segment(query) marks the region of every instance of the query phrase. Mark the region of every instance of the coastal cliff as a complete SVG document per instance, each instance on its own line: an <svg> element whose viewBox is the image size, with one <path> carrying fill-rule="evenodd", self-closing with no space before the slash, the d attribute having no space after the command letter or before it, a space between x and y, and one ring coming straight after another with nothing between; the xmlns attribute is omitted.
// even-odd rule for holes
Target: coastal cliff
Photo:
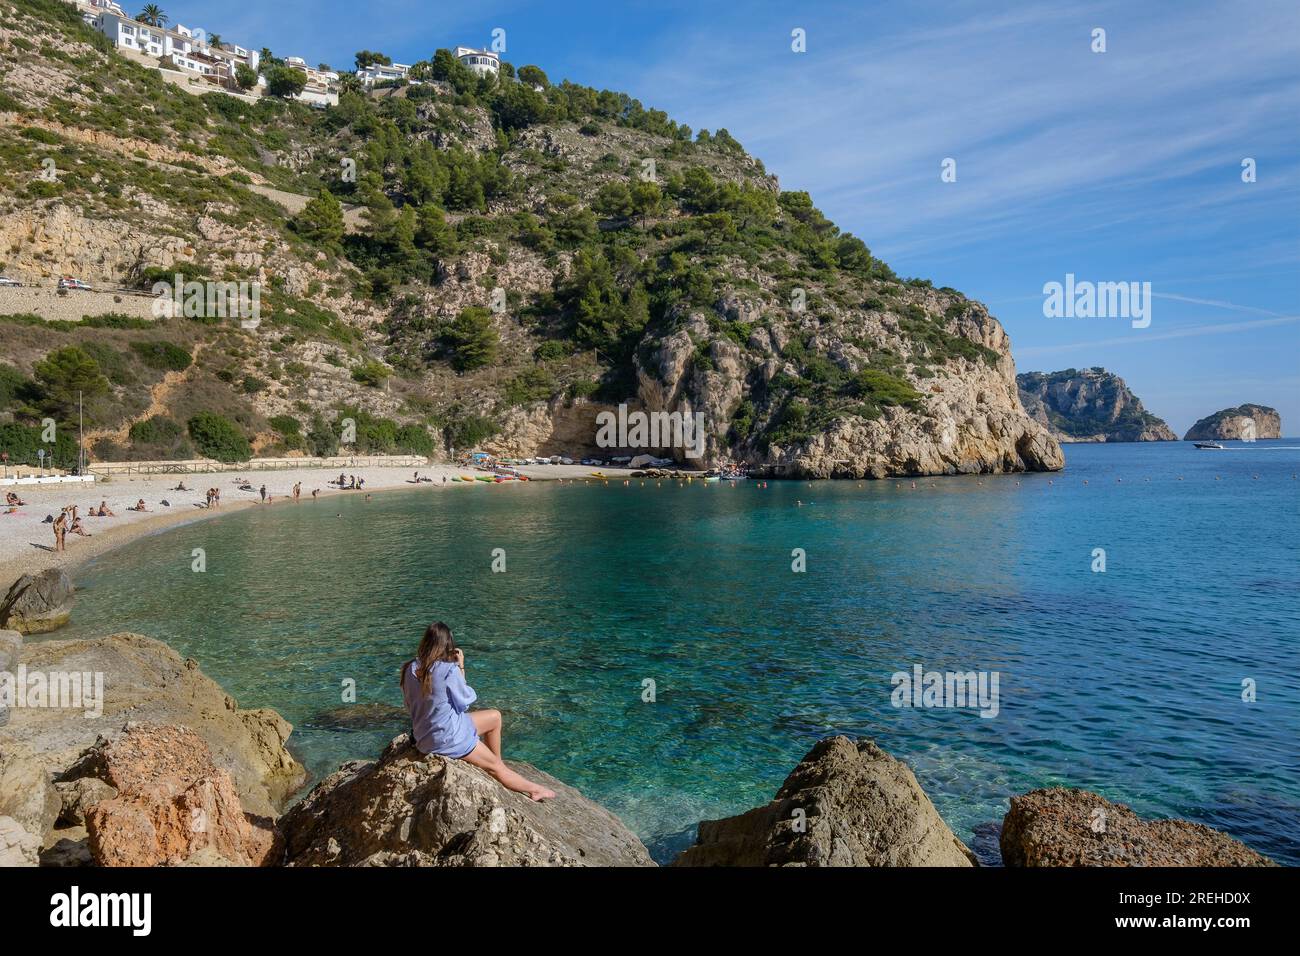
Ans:
<svg viewBox="0 0 1300 956"><path fill-rule="evenodd" d="M1089 369L1068 369L1051 373L1028 372L1017 375L1016 380L1021 402L1029 416L1048 428L1056 439L1062 442L1112 442L1177 441L1177 436L1164 421L1147 411L1120 376L1095 366Z"/></svg>
<svg viewBox="0 0 1300 956"><path fill-rule="evenodd" d="M1187 432L1183 439L1188 441L1209 440L1244 440L1281 438L1280 415L1275 408L1249 403L1237 407L1224 409L1198 420Z"/></svg>
<svg viewBox="0 0 1300 956"><path fill-rule="evenodd" d="M17 386L7 404L34 457L43 416L71 422L72 408L35 371L53 364L81 369L88 451L99 460L206 457L242 462L251 454L490 451L512 456L653 452L705 467L733 458L777 476L872 477L1060 469L1064 463L1058 441L1020 406L1006 331L981 303L922 278L904 278L821 212L806 192L786 190L727 130L692 130L624 94L552 81L535 65L528 85L473 74L446 50L411 67L420 84L344 85L337 107L321 110L267 95L252 105L216 92L194 97L107 48L72 9L35 12L21 1L0 34L39 38L7 83L0 141L16 170L58 169L53 180L0 178L7 274L46 288L16 290L0 318L14 332L2 376ZM261 290L256 329L213 315L148 317L153 288L179 276L187 283L237 279ZM671 441L619 449L598 447L594 415L619 406L702 416L705 439L699 458ZM79 291L76 315L52 288L63 274L112 292ZM96 76L95 109L72 108L87 70ZM160 123L185 139L184 149L158 144Z"/></svg>

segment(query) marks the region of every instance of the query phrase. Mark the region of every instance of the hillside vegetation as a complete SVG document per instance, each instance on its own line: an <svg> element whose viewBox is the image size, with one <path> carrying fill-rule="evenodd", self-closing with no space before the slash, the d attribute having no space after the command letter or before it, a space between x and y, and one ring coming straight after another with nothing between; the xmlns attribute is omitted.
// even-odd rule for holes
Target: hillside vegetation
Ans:
<svg viewBox="0 0 1300 956"><path fill-rule="evenodd" d="M836 228L805 193L784 191L726 130L693 131L627 95L548 79L541 68L503 65L503 79L479 79L443 49L414 67L422 82L364 91L347 75L338 107L320 111L269 96L252 105L218 92L194 97L115 53L60 0L1 0L0 265L10 277L49 283L60 274L142 290L170 276L261 284L261 325L251 331L228 319L198 316L145 320L109 315L58 325L25 315L1 316L0 397L18 429L47 415L66 420L68 389L80 383L99 458L214 453L210 418L219 418L255 452L325 454L337 449L345 416L358 423L356 450L432 453L478 446L514 455L590 450L596 412L616 404L705 413L708 462L733 457L791 474L877 475L1060 467L1059 447L1020 407L1005 333L981 305L926 281L901 279L858 238ZM223 455L243 450L238 441L224 441Z"/></svg>

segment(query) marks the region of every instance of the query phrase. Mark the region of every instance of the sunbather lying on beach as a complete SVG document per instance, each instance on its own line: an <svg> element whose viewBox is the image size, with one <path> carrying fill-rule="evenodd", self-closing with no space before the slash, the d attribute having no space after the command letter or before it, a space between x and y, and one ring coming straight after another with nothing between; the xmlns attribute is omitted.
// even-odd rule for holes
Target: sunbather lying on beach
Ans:
<svg viewBox="0 0 1300 956"><path fill-rule="evenodd" d="M26 503L18 497L18 495L12 492L6 493L6 504L10 506L24 506Z"/></svg>
<svg viewBox="0 0 1300 956"><path fill-rule="evenodd" d="M128 508L127 510L138 512L146 512L150 509L146 509L145 503L143 499L139 499L135 505Z"/></svg>
<svg viewBox="0 0 1300 956"><path fill-rule="evenodd" d="M467 711L477 694L465 682L463 652L455 646L450 629L443 622L435 622L426 629L415 658L403 666L400 679L405 703L412 719L412 731L418 749L424 754L437 753L447 757L462 759L487 771L507 788L525 794L534 801L555 798L554 792L525 778L508 767L501 758L502 714L496 710Z"/></svg>

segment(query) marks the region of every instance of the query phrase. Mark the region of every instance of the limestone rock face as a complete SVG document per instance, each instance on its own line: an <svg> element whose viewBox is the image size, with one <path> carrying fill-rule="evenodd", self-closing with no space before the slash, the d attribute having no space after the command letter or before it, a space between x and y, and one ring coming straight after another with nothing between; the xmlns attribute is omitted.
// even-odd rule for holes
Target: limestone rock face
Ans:
<svg viewBox="0 0 1300 956"><path fill-rule="evenodd" d="M190 729L206 742L216 767L229 772L242 805L252 813L271 817L301 784L307 774L284 746L292 727L271 709L243 710L191 660L183 659L167 645L140 635L118 634L103 638L29 643L22 647L21 662L30 671L60 671L103 674L103 711L100 719L86 719L81 709L51 708L12 708L7 725L0 726L0 753L12 763L29 765L49 778L71 779L65 773L101 735L115 737L129 721L179 725Z"/></svg>
<svg viewBox="0 0 1300 956"><path fill-rule="evenodd" d="M1147 411L1122 378L1101 368L1071 369L1049 373L1035 372L1021 373L1016 379L1022 404L1029 415L1050 430L1053 436L1061 442L1098 442L1175 441L1177 437L1164 421Z"/></svg>
<svg viewBox="0 0 1300 956"><path fill-rule="evenodd" d="M244 813L229 773L216 767L206 743L194 732L181 727L130 723L122 734L112 739L103 738L82 757L73 771L92 775L116 790L118 795L97 802L84 811L89 849L95 863L101 866L148 866L180 864L203 850L240 865L263 865L279 861L278 839L270 820Z"/></svg>
<svg viewBox="0 0 1300 956"><path fill-rule="evenodd" d="M0 626L27 634L52 632L67 623L70 618L74 599L74 587L66 572L60 568L50 568L36 575L25 574L15 581L0 605Z"/></svg>
<svg viewBox="0 0 1300 956"><path fill-rule="evenodd" d="M1240 406L1221 410L1196 422L1184 436L1184 440L1194 441L1213 440L1245 440L1281 438L1280 414L1274 408L1248 403Z"/></svg>
<svg viewBox="0 0 1300 956"><path fill-rule="evenodd" d="M830 866L839 867L932 866L977 866L974 855L944 823L909 768L869 741L854 742L842 736L819 741L787 778L771 803L730 818L700 823L697 843L678 856L673 866Z"/></svg>
<svg viewBox="0 0 1300 956"><path fill-rule="evenodd" d="M1223 833L1203 825L1181 820L1142 821L1128 806L1112 803L1093 793L1077 789L1039 789L1011 799L1011 808L1004 820L1000 840L1003 862L1008 866L1038 867L1049 866L1180 866L1209 867L1274 865L1270 860Z"/></svg>
<svg viewBox="0 0 1300 956"><path fill-rule="evenodd" d="M19 661L23 639L21 632L11 630L0 630L0 674L13 672ZM8 722L9 716L8 708L4 702L0 700L0 728Z"/></svg>
<svg viewBox="0 0 1300 956"><path fill-rule="evenodd" d="M394 739L376 762L351 761L322 782L278 821L286 843L286 863L292 866L654 866L644 846L615 816L564 784L525 764L510 763L518 771L556 791L556 799L539 803L507 790L484 772L462 761L420 754L406 733Z"/></svg>
<svg viewBox="0 0 1300 956"><path fill-rule="evenodd" d="M62 810L62 801L47 771L38 764L22 759L0 746L0 821L6 821L0 828L0 859L8 858L8 865L36 865L38 852L44 837L53 827Z"/></svg>
<svg viewBox="0 0 1300 956"><path fill-rule="evenodd" d="M0 868L28 866L36 866L41 845L41 838L33 834L11 817L0 815Z"/></svg>

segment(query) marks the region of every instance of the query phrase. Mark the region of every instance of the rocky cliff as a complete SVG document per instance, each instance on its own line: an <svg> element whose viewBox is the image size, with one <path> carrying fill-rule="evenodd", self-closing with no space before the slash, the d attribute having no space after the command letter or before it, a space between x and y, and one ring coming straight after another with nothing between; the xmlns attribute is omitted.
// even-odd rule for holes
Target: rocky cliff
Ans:
<svg viewBox="0 0 1300 956"><path fill-rule="evenodd" d="M205 313L149 322L84 300L92 321L52 327L33 316L0 316L16 332L0 373L17 381L11 411L23 424L69 413L36 381L35 366L58 348L73 345L93 385L85 402L94 456L175 457L210 452L186 425L199 411L220 415L238 436L224 452L285 452L490 450L513 455L650 451L687 460L680 442L597 449L594 414L616 407L703 415L706 440L699 466L734 457L777 474L848 477L1057 469L1064 463L1056 439L1020 406L1006 332L984 307L953 290L898 276L859 239L827 220L806 193L787 191L727 131L693 131L623 94L550 81L535 67L529 85L473 76L448 55L413 65L422 83L368 90L346 77L338 108L320 111L266 96L253 106L217 93L193 97L111 51L74 16L21 0L0 28L0 43L42 41L6 73L0 109L0 146L11 159L0 175L0 230L9 274L48 285L60 273L142 290L161 279L245 281L261 288L261 324L253 330ZM97 77L93 110L78 91L87 70Z"/></svg>
<svg viewBox="0 0 1300 956"><path fill-rule="evenodd" d="M1189 441L1208 440L1245 440L1281 438L1281 417L1275 408L1248 403L1240 406L1221 410L1197 421L1185 434L1184 439Z"/></svg>
<svg viewBox="0 0 1300 956"><path fill-rule="evenodd" d="M1069 369L1052 373L1034 372L1021 373L1016 377L1021 403L1030 417L1047 427L1060 442L1101 442L1176 441L1177 437L1164 421L1147 411L1120 377L1101 368Z"/></svg>

